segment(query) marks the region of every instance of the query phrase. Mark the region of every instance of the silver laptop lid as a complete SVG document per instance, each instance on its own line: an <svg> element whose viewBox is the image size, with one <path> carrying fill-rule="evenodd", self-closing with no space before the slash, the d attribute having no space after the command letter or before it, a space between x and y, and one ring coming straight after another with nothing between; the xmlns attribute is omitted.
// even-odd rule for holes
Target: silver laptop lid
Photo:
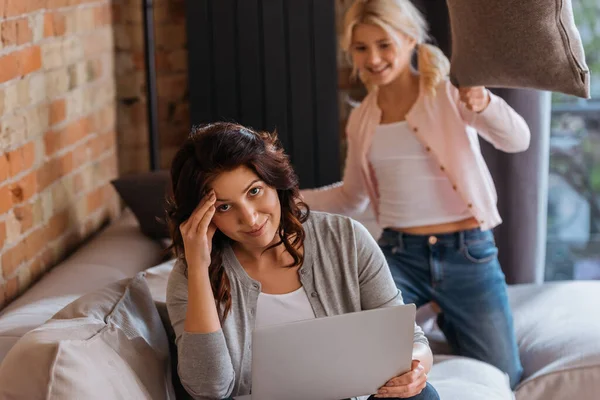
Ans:
<svg viewBox="0 0 600 400"><path fill-rule="evenodd" d="M376 393L377 389L391 378L409 370L411 365L415 316L416 308L414 304L391 307L264 327L255 330L253 334L252 355L252 400L304 400L308 399L335 400Z"/></svg>

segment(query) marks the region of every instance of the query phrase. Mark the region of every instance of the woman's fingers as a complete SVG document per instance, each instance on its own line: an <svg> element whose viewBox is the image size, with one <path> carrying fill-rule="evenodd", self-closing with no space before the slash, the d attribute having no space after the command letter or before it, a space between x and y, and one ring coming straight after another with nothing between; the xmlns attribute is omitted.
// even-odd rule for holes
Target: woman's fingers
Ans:
<svg viewBox="0 0 600 400"><path fill-rule="evenodd" d="M198 227L204 216L210 207L215 204L216 197L214 191L211 191L200 203L192 213L186 222L181 226L186 225L186 232L190 233L194 233L198 231Z"/></svg>
<svg viewBox="0 0 600 400"><path fill-rule="evenodd" d="M196 232L201 235L207 236L208 232L209 225L210 225L215 212L215 207L211 204L206 211L203 216L201 220L199 221Z"/></svg>
<svg viewBox="0 0 600 400"><path fill-rule="evenodd" d="M385 386L378 390L378 391L375 395L376 398L409 398L417 395L421 393L426 386L427 382L427 374L422 374L418 379L409 383L398 386Z"/></svg>
<svg viewBox="0 0 600 400"><path fill-rule="evenodd" d="M407 385L419 379L424 373L424 367L421 365L419 360L412 360L411 366L411 370L399 376L393 378L388 381L385 386L388 387L400 386Z"/></svg>

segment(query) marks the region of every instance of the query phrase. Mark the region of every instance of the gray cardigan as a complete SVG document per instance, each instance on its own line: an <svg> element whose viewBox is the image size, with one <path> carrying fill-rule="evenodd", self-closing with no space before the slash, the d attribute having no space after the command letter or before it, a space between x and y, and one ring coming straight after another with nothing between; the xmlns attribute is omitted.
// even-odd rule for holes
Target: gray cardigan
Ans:
<svg viewBox="0 0 600 400"><path fill-rule="evenodd" d="M188 285L183 263L177 263L170 274L167 291L167 304L169 316L175 332L178 351L178 372L184 387L196 399L223 399L228 397L249 394L251 389L251 341L255 320L255 311L261 287L260 283L250 278L236 258L230 246L224 252L224 266L231 284L232 308L220 331L206 334L184 332L188 293ZM402 297L393 280L384 256L374 239L361 224L347 217L319 212L311 212L309 219L305 222L304 263L299 269L299 276L317 318L377 308L403 304ZM422 330L415 324L414 342L428 344Z"/></svg>

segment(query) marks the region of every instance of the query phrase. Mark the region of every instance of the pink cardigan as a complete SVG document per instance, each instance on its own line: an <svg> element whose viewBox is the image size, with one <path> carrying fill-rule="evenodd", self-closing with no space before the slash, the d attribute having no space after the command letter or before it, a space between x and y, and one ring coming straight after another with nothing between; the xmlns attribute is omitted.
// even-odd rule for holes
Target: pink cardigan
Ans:
<svg viewBox="0 0 600 400"><path fill-rule="evenodd" d="M492 178L480 150L477 133L499 150L507 152L519 152L527 149L530 141L530 132L525 120L502 99L490 93L491 99L487 108L481 114L470 111L459 100L459 91L446 80L436 87L436 96L430 96L421 88L419 97L406 116L406 121L417 137L431 154L470 209L483 230L491 229L502 222L497 209L497 195ZM305 202L313 209L335 213L350 214L362 212L370 202L378 218L379 214L377 182L367 156L375 130L381 119L381 111L377 104L377 89L367 95L361 104L351 112L346 129L348 144L344 176L342 181L326 187L301 191Z"/></svg>

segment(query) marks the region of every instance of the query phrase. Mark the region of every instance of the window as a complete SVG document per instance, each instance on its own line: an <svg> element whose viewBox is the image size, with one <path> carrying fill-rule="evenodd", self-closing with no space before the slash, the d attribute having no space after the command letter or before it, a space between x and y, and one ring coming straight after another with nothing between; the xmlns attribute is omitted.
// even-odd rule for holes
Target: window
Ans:
<svg viewBox="0 0 600 400"><path fill-rule="evenodd" d="M545 280L590 279L600 280L600 2L596 0L572 0L576 23L584 45L587 62L591 72L591 99L587 100L555 93L552 98L552 113L550 147L550 162L546 263Z"/></svg>

